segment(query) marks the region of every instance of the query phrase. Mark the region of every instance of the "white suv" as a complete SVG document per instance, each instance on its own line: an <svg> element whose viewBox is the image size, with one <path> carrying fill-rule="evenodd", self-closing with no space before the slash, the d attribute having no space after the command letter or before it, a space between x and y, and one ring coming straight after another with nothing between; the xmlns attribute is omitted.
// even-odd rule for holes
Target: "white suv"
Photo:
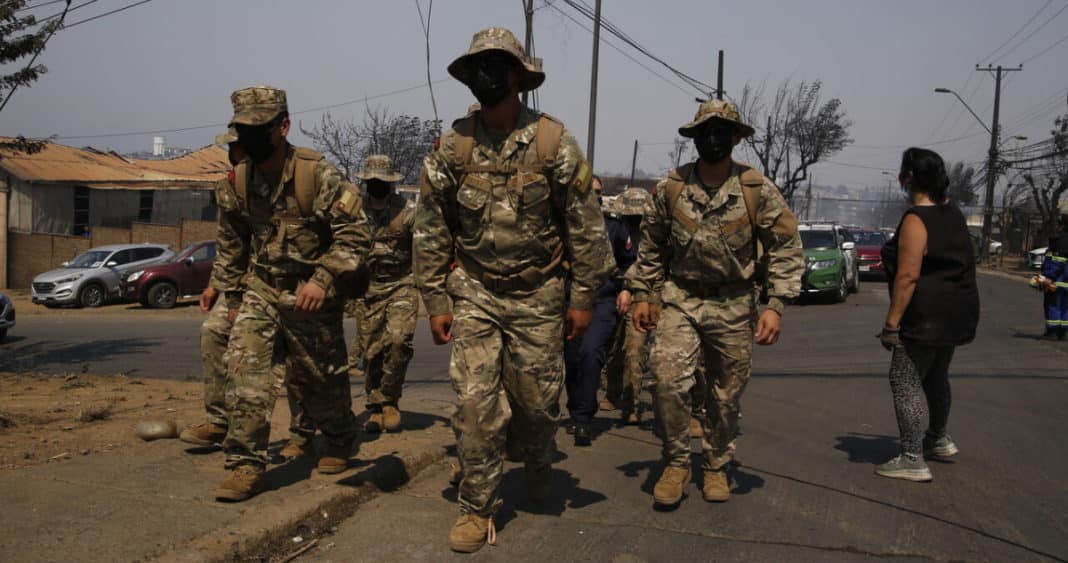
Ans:
<svg viewBox="0 0 1068 563"><path fill-rule="evenodd" d="M175 255L166 244L123 244L102 246L91 249L69 261L63 263L63 267L35 276L32 286L32 302L49 306L74 305L85 307L97 307L107 302L109 298L120 296L120 283L128 273L171 259Z"/></svg>

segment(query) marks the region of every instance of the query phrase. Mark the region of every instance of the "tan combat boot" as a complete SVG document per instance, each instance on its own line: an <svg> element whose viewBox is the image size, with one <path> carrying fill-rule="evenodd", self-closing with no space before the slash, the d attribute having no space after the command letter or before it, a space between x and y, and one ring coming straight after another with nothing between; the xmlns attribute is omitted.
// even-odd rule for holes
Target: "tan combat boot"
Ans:
<svg viewBox="0 0 1068 563"><path fill-rule="evenodd" d="M179 439L184 442L196 445L205 446L221 443L227 433L227 427L208 422L204 422L199 424L188 427L181 432Z"/></svg>
<svg viewBox="0 0 1068 563"><path fill-rule="evenodd" d="M613 411L617 409L616 405L610 400L607 398L605 398L600 401L598 408L599 410L608 412Z"/></svg>
<svg viewBox="0 0 1068 563"><path fill-rule="evenodd" d="M384 425L383 420L383 414L380 412L373 412L365 423L363 428L365 432L374 434L381 433Z"/></svg>
<svg viewBox="0 0 1068 563"><path fill-rule="evenodd" d="M465 553L472 553L479 550L486 543L496 545L496 534L492 517L482 517L472 514L462 513L449 532L449 547L454 551Z"/></svg>
<svg viewBox="0 0 1068 563"><path fill-rule="evenodd" d="M215 490L215 499L238 502L245 500L257 494L260 490L262 482L263 468L251 465L242 465L232 470L230 476L218 485Z"/></svg>
<svg viewBox="0 0 1068 563"><path fill-rule="evenodd" d="M682 499L684 487L690 482L691 472L689 466L684 467L666 466L660 478L655 485L654 490L654 500L657 504L668 506L675 505Z"/></svg>
<svg viewBox="0 0 1068 563"><path fill-rule="evenodd" d="M346 470L348 466L348 461L352 451L351 445L343 447L332 446L328 445L317 465L318 472L322 474L335 474L340 473Z"/></svg>
<svg viewBox="0 0 1068 563"><path fill-rule="evenodd" d="M385 431L390 432L397 432L401 427L401 414L398 408L393 405L383 405L381 416L382 418L382 425Z"/></svg>
<svg viewBox="0 0 1068 563"><path fill-rule="evenodd" d="M449 484L453 486L457 486L461 483L463 475L462 467L458 464L452 466L451 474L449 480Z"/></svg>
<svg viewBox="0 0 1068 563"><path fill-rule="evenodd" d="M640 425L641 421L641 417L639 411L633 411L624 414L624 418L623 422L627 425Z"/></svg>
<svg viewBox="0 0 1068 563"><path fill-rule="evenodd" d="M704 469L703 474L704 480L702 490L704 500L711 502L726 502L730 497L728 479L725 469L717 470L710 470Z"/></svg>
<svg viewBox="0 0 1068 563"><path fill-rule="evenodd" d="M311 440L302 440L291 438L283 449L281 450L280 455L285 459L294 459L310 455L314 453L313 445Z"/></svg>
<svg viewBox="0 0 1068 563"><path fill-rule="evenodd" d="M551 464L536 466L529 463L525 465L525 478L529 499L534 502L541 502L548 499L552 492L552 468Z"/></svg>

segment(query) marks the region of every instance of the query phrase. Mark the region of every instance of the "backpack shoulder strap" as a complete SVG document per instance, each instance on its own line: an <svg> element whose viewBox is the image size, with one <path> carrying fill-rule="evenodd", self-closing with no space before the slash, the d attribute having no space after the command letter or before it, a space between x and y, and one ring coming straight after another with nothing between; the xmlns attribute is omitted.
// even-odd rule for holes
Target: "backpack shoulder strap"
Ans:
<svg viewBox="0 0 1068 563"><path fill-rule="evenodd" d="M466 173L466 169L472 161L475 144L475 120L478 112L476 112L455 121L451 130L447 135L451 136L451 143L452 149L451 164L457 184L461 184Z"/></svg>
<svg viewBox="0 0 1068 563"><path fill-rule="evenodd" d="M305 148L295 148L295 154L296 158L293 178L295 191L294 195L302 217L308 217L314 214L314 201L318 194L318 186L316 180L316 174L319 162L324 158L321 154L313 150Z"/></svg>
<svg viewBox="0 0 1068 563"><path fill-rule="evenodd" d="M563 124L555 118L546 114L542 114L538 120L537 130L535 134L535 146L539 162L541 163L544 168L550 168L555 161L561 143L564 130Z"/></svg>
<svg viewBox="0 0 1068 563"><path fill-rule="evenodd" d="M250 209L248 201L248 185L250 180L251 170L251 164L249 159L245 159L236 165L233 170L234 179L233 184L233 189L237 199L238 208L244 213L248 213Z"/></svg>
<svg viewBox="0 0 1068 563"><path fill-rule="evenodd" d="M740 181L743 188L742 193L750 222L754 229L756 228L757 218L757 213L760 207L761 189L764 184L764 175L755 169L746 165L742 164L743 170L740 175Z"/></svg>
<svg viewBox="0 0 1068 563"><path fill-rule="evenodd" d="M693 167L693 163L687 163L669 172L667 177L662 184L663 188L667 193L667 209L669 217L682 223L688 230L693 231L697 229L692 219L681 213L677 213L677 203L685 188L685 183L691 172Z"/></svg>

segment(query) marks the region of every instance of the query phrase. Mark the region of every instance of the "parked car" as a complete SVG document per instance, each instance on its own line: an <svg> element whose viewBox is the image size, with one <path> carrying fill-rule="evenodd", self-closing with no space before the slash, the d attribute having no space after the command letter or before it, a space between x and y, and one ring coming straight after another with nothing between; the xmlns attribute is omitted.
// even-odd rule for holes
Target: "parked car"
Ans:
<svg viewBox="0 0 1068 563"><path fill-rule="evenodd" d="M168 246L157 244L122 244L96 247L63 264L62 268L40 274L34 278L32 285L32 302L49 306L74 305L85 307L97 307L121 295L121 283L126 274L171 259L175 254Z"/></svg>
<svg viewBox="0 0 1068 563"><path fill-rule="evenodd" d="M1048 247L1040 247L1032 250L1028 252L1028 263L1032 269L1041 269L1048 249Z"/></svg>
<svg viewBox="0 0 1068 563"><path fill-rule="evenodd" d="M861 278L885 278L886 274L882 260L881 250L888 240L884 232L876 230L860 230L853 232L858 256L858 271Z"/></svg>
<svg viewBox="0 0 1068 563"><path fill-rule="evenodd" d="M844 230L836 228L835 224L801 224L799 228L805 259L805 271L802 276L802 294L813 294L830 295L838 302L844 302L852 286L856 282L858 275L856 262L850 263L847 251L855 250L855 243L844 238Z"/></svg>
<svg viewBox="0 0 1068 563"><path fill-rule="evenodd" d="M0 293L0 343L6 338L9 329L15 326L16 322L16 316L14 304L6 295Z"/></svg>
<svg viewBox="0 0 1068 563"><path fill-rule="evenodd" d="M147 307L158 308L172 308L179 297L197 295L207 287L216 253L216 241L204 241L191 244L177 253L170 261L130 272L123 282L123 297L137 301Z"/></svg>

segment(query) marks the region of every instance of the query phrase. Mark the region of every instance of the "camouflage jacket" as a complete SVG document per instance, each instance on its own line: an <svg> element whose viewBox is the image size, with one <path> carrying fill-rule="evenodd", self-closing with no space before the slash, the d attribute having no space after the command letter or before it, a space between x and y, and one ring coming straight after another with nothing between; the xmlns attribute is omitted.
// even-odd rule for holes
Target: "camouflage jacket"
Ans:
<svg viewBox="0 0 1068 563"><path fill-rule="evenodd" d="M247 202L243 202L230 182L217 186L216 196L219 209L219 224L217 232L217 253L212 273L211 286L225 293L229 306L238 307L251 268L263 271L273 276L295 276L314 281L333 294L335 278L355 272L370 247L370 236L358 189L344 179L334 166L311 151L300 149L305 156L318 156L315 176L316 194L309 217L302 217L294 193L294 175L298 150L291 146L278 183L265 198L253 186L262 179L258 170L251 174L246 192Z"/></svg>
<svg viewBox="0 0 1068 563"><path fill-rule="evenodd" d="M706 287L743 283L754 278L757 268L752 226L742 193L742 189L760 189L759 207L755 210L756 232L767 260L769 307L782 313L785 303L800 294L800 279L805 267L796 219L776 186L765 176L759 188L743 187L739 175L744 168L735 163L731 175L716 193L709 193L696 176L696 166L688 165L679 169L685 178L685 186L674 204L668 201L667 180L661 181L654 197L654 211L644 219L638 260L627 274L627 286L633 289L638 302L657 298L665 280L669 278Z"/></svg>
<svg viewBox="0 0 1068 563"><path fill-rule="evenodd" d="M479 111L454 122L453 128L442 137L439 148L425 158L420 201L415 218L415 279L430 315L447 314L451 308L445 284L452 261L471 261L486 270L502 275L514 274L531 267L543 267L551 263L554 251L563 243L563 258L569 262L572 282L571 306L577 309L591 309L595 292L611 272L605 257L609 250L604 224L595 194L589 188L591 171L573 136L564 129L557 154L547 163L539 162L535 142L540 114L523 107L515 129L497 146L482 126ZM454 164L464 159L454 151L460 125L473 128L475 145L469 162L480 170L463 173Z"/></svg>
<svg viewBox="0 0 1068 563"><path fill-rule="evenodd" d="M364 211L369 223L372 244L368 258L371 280L367 296L372 297L387 294L398 287L411 286L413 282L412 273L412 231L415 215L415 204L400 195L393 193L384 209L377 210L370 207L370 197L364 201Z"/></svg>

